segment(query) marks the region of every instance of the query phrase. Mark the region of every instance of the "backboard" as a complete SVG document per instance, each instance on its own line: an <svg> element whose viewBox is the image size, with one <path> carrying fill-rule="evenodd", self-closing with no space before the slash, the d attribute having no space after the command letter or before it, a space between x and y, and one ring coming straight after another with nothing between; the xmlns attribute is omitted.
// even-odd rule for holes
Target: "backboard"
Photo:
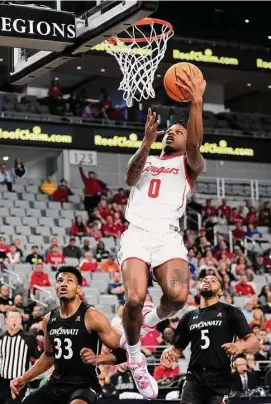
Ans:
<svg viewBox="0 0 271 404"><path fill-rule="evenodd" d="M107 38L115 34L119 33L139 20L152 14L157 9L158 1L142 1L132 0L124 1L96 0L96 6L87 11L82 15L78 17L74 16L75 40L69 44L60 52L56 52L51 50L47 50L46 46L42 50L32 49L28 46L29 41L25 38L25 47L11 48L11 60L10 83L18 85L25 85L29 83L34 79L48 72L65 63L72 58L80 57L81 54L89 51L93 46L103 42Z"/></svg>

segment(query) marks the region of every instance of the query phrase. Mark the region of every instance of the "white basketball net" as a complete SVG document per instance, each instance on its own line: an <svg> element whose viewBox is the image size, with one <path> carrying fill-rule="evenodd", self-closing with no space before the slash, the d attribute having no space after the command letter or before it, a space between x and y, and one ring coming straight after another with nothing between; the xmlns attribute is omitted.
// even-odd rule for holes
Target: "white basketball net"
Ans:
<svg viewBox="0 0 271 404"><path fill-rule="evenodd" d="M140 26L133 26L125 31L128 37L134 40L130 43L124 43L119 40L117 36L113 37L117 43L113 44L108 42L106 44L106 51L115 57L120 67L123 77L118 89L123 91L123 98L129 108L133 105L133 99L139 102L143 99L154 98L155 94L153 83L158 65L165 55L168 40L172 37L173 33L167 25L159 25L162 31L157 33L154 26L155 22L149 25L150 32L147 35L143 33ZM145 38L147 42L136 42L140 38Z"/></svg>

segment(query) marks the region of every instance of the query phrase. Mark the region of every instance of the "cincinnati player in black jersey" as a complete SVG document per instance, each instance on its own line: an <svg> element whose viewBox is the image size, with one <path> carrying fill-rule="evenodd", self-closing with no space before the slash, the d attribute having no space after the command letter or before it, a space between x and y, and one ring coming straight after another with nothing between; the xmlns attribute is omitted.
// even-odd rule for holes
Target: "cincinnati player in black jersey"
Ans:
<svg viewBox="0 0 271 404"><path fill-rule="evenodd" d="M60 301L60 307L47 314L43 321L44 339L44 353L24 375L11 381L11 392L14 399L20 390L28 383L47 371L54 365L54 370L48 382L36 391L24 398L23 404L87 404L95 403L101 389L98 379L95 365L87 364L82 361L81 354L89 351L99 355L102 343L114 353L118 351L120 336L111 326L106 316L95 308L81 301L79 296L81 291L82 276L79 270L74 267L63 266L56 272L56 294ZM125 360L122 355L119 364Z"/></svg>
<svg viewBox="0 0 271 404"><path fill-rule="evenodd" d="M201 297L200 308L194 310L187 313L182 317L174 334L172 346L164 351L161 357L161 362L165 364L175 362L179 359L181 353L188 345L191 341L191 355L186 380L184 384L181 396L181 404L221 404L226 396L229 394L231 381L231 356L237 356L243 353L253 353L259 350L260 346L255 335L252 332L242 312L237 308L233 306L219 302L222 293L223 285L218 277L210 275L203 278L200 284L199 289ZM237 336L240 340L234 342Z"/></svg>

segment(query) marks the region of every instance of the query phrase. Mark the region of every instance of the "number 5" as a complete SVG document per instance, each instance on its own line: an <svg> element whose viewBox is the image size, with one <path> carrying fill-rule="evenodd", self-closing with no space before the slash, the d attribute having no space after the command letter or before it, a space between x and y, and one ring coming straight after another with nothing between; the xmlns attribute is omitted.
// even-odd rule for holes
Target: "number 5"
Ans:
<svg viewBox="0 0 271 404"><path fill-rule="evenodd" d="M210 340L208 336L206 334L210 333L209 332L209 330L201 330L201 340L204 341L204 344L202 345L201 346L202 349L206 349L208 348L210 344Z"/></svg>

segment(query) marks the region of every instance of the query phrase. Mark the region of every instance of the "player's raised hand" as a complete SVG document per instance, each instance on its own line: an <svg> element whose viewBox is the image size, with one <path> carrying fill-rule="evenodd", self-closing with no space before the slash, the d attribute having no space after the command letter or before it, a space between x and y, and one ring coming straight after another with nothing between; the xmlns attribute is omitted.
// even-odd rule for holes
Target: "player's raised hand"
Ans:
<svg viewBox="0 0 271 404"><path fill-rule="evenodd" d="M245 344L241 341L238 341L234 343L227 343L223 345L222 346L222 347L226 352L228 356L236 357L237 356L243 353L244 345Z"/></svg>
<svg viewBox="0 0 271 404"><path fill-rule="evenodd" d="M145 140L149 142L151 144L156 141L157 136L161 135L165 132L163 131L159 131L158 128L160 121L156 119L156 113L154 112L152 112L151 108L149 108L146 122L145 127Z"/></svg>
<svg viewBox="0 0 271 404"><path fill-rule="evenodd" d="M82 358L83 363L88 364L96 365L96 356L94 352L91 349L87 348L83 348L80 352L81 360Z"/></svg>
<svg viewBox="0 0 271 404"><path fill-rule="evenodd" d="M12 380L11 380L10 384L11 394L13 400L16 399L16 398L21 390L23 389L25 385L25 381L24 381L23 377L19 377Z"/></svg>
<svg viewBox="0 0 271 404"><path fill-rule="evenodd" d="M187 91L190 96L191 101L193 102L202 101L202 98L205 91L206 85L206 81L202 80L202 76L194 72L188 71L188 69L183 69L184 73L182 76L178 74L176 76L177 78L175 82L178 87Z"/></svg>
<svg viewBox="0 0 271 404"><path fill-rule="evenodd" d="M160 359L161 364L167 366L171 365L176 362L180 358L181 354L181 350L173 346L171 346L163 351L163 352Z"/></svg>

